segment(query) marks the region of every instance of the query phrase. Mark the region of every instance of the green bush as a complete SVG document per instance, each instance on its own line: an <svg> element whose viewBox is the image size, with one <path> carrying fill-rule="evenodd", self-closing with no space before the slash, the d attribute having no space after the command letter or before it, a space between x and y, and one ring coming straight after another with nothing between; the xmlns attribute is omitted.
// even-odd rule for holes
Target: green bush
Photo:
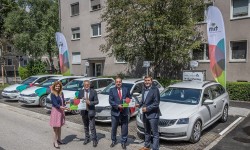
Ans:
<svg viewBox="0 0 250 150"><path fill-rule="evenodd" d="M29 72L27 68L25 67L20 67L18 68L19 76L20 76L22 80L28 77L29 77Z"/></svg>
<svg viewBox="0 0 250 150"><path fill-rule="evenodd" d="M230 100L237 100L246 101L250 101L250 82L227 82L227 90L229 94Z"/></svg>

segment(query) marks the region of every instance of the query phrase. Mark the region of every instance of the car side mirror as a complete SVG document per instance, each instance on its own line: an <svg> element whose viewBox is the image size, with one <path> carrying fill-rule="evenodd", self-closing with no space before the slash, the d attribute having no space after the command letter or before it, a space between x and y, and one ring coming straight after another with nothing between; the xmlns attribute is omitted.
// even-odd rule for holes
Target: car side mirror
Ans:
<svg viewBox="0 0 250 150"><path fill-rule="evenodd" d="M139 96L141 94L136 92L132 94L134 95L132 96Z"/></svg>
<svg viewBox="0 0 250 150"><path fill-rule="evenodd" d="M35 86L39 85L39 83L35 82L37 83L34 83Z"/></svg>
<svg viewBox="0 0 250 150"><path fill-rule="evenodd" d="M100 94L101 92L101 90L99 90L98 89L97 94Z"/></svg>
<svg viewBox="0 0 250 150"><path fill-rule="evenodd" d="M209 105L214 103L214 101L209 99L207 99L202 103L205 105Z"/></svg>

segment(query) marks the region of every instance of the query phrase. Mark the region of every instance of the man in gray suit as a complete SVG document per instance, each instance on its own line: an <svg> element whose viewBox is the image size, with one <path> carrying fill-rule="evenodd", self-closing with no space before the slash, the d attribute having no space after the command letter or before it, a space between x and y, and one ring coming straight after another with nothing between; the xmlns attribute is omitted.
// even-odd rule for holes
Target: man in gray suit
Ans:
<svg viewBox="0 0 250 150"><path fill-rule="evenodd" d="M91 133L92 135L93 147L96 147L98 142L97 141L96 131L95 124L95 114L96 116L95 108L95 104L96 106L99 102L97 95L97 92L93 89L90 88L90 82L89 80L85 80L84 83L84 89L79 92L78 98L86 101L86 110L81 110L80 114L81 114L84 125L85 135L85 139L83 144L85 145L90 142L89 128L90 126Z"/></svg>
<svg viewBox="0 0 250 150"><path fill-rule="evenodd" d="M142 107L144 127L145 129L145 140L144 147L139 150L148 150L150 149L151 141L151 130L153 137L152 150L159 150L159 135L158 128L159 116L161 115L159 107L160 99L160 93L158 88L152 85L153 81L152 77L148 76L147 75L144 79L144 89L142 92L142 98L141 102L136 106Z"/></svg>

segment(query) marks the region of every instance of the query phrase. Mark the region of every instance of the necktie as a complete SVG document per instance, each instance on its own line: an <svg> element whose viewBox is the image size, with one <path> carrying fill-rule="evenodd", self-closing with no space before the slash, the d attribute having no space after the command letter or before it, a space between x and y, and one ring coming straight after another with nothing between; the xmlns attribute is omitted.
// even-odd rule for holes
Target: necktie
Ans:
<svg viewBox="0 0 250 150"><path fill-rule="evenodd" d="M88 91L87 89L86 92L86 100L89 100ZM89 107L87 103L86 105L86 109L88 112L89 108Z"/></svg>
<svg viewBox="0 0 250 150"><path fill-rule="evenodd" d="M121 91L120 90L122 89L118 88L118 95L121 101L122 99Z"/></svg>

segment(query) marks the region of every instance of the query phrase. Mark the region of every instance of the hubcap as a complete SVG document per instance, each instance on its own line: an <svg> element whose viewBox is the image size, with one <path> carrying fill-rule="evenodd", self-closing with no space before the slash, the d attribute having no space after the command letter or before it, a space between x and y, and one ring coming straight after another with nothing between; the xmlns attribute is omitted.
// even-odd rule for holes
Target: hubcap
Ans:
<svg viewBox="0 0 250 150"><path fill-rule="evenodd" d="M228 116L227 111L227 107L225 107L224 110L223 114L224 118L222 119L227 120L227 114Z"/></svg>
<svg viewBox="0 0 250 150"><path fill-rule="evenodd" d="M45 106L45 102L46 98L42 98L41 103L42 101L42 106Z"/></svg>
<svg viewBox="0 0 250 150"><path fill-rule="evenodd" d="M194 134L193 132L194 136L195 141L197 141L200 137L201 129L200 122L197 122L194 127Z"/></svg>

